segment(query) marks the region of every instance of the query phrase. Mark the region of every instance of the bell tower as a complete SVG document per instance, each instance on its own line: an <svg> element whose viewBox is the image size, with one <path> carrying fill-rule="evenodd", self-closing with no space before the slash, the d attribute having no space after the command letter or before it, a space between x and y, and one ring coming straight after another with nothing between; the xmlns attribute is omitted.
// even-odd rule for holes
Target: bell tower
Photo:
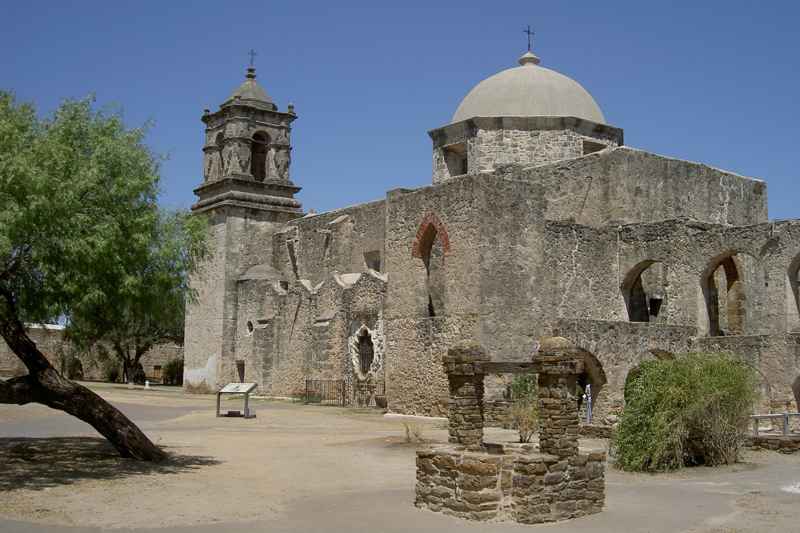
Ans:
<svg viewBox="0 0 800 533"><path fill-rule="evenodd" d="M203 183L194 192L199 198L192 210L199 211L217 208L223 205L247 205L252 208L286 212L295 215L300 214L300 203L292 197L301 189L290 181L291 146L290 139L292 122L297 118L293 105L289 104L285 112L281 112L266 92L256 81L255 68L249 67L245 80L220 107L215 113L205 110L202 119L206 127L204 148Z"/></svg>
<svg viewBox="0 0 800 533"><path fill-rule="evenodd" d="M293 197L300 189L290 179L291 153L291 125L297 117L291 104L282 112L256 80L255 68L249 66L243 83L213 112L205 109L202 120L205 125L205 140L203 148L203 182L194 191L199 200L191 207L193 212L207 214L209 223L209 256L190 281L196 295L195 301L187 303L184 348L184 385L189 390L213 390L230 381L237 381L235 348L238 277L253 266L272 262L272 235L290 220L303 215L301 203Z"/></svg>

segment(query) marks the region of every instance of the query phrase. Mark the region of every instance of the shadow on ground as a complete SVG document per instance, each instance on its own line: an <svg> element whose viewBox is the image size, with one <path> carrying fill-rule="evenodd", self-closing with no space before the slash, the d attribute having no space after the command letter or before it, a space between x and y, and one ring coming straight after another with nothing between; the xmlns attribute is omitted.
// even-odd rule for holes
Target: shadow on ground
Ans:
<svg viewBox="0 0 800 533"><path fill-rule="evenodd" d="M50 487L69 484L86 479L112 479L147 474L175 474L221 463L215 459L201 456L183 455L167 448L169 459L161 463L154 463L122 458L105 439L93 437L58 437L54 438L0 438L0 462L2 473L0 477L0 493L16 489L41 490Z"/></svg>

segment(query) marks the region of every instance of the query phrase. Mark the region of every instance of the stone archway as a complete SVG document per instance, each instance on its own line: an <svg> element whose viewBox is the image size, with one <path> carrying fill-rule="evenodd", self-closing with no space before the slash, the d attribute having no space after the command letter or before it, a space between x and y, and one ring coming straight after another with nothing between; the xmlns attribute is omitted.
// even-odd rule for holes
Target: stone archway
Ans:
<svg viewBox="0 0 800 533"><path fill-rule="evenodd" d="M446 275L445 264L445 255L450 251L450 242L448 232L437 216L429 212L424 218L417 232L415 240L412 246L412 256L422 259L425 269L425 284L427 300L427 317L442 316L445 312Z"/></svg>
<svg viewBox="0 0 800 533"><path fill-rule="evenodd" d="M631 269L625 277L620 288L626 305L629 321L634 322L649 322L656 321L658 316L663 312L666 301L666 269L661 262L653 260L646 260L639 263Z"/></svg>
<svg viewBox="0 0 800 533"><path fill-rule="evenodd" d="M746 291L746 273L745 262L751 262L755 265L755 258L732 250L714 258L704 272L701 279L702 290L704 295L708 323L707 336L742 335L746 332L748 307Z"/></svg>
<svg viewBox="0 0 800 533"><path fill-rule="evenodd" d="M587 390L587 385L591 385L591 398L594 411L599 414L604 414L607 410L607 406L603 406L603 401L600 395L607 382L607 378L602 365L595 355L587 350L582 349L584 367L582 372L578 375L577 384L580 389L577 393L579 410L582 408L583 404L582 394Z"/></svg>

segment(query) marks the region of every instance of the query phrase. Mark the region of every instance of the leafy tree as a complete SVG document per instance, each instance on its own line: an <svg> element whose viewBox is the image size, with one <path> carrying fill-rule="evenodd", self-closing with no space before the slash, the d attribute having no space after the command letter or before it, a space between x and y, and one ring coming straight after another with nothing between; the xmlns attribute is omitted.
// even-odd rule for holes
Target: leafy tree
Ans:
<svg viewBox="0 0 800 533"><path fill-rule="evenodd" d="M63 102L51 117L40 120L31 105L17 103L11 94L0 91L0 335L26 367L29 374L0 382L0 402L20 404L35 402L66 412L90 424L113 444L122 456L157 461L166 456L124 415L93 392L61 375L28 337L24 323L40 323L75 314L84 317L85 310L97 309L113 298L133 299L139 287L139 269L153 257L152 240L162 220L157 209L158 160L143 143L144 129L126 129L119 114L93 111L91 99Z"/></svg>
<svg viewBox="0 0 800 533"><path fill-rule="evenodd" d="M191 295L188 283L188 275L205 250L205 220L182 211L171 213L161 211L148 239L147 253L143 254L139 263L126 265L127 277L124 285L107 287L101 294L72 308L67 329L67 337L85 351L97 345L108 348L110 353L122 366L122 381L134 381L143 355L156 344L164 341L183 342L186 297Z"/></svg>
<svg viewBox="0 0 800 533"><path fill-rule="evenodd" d="M537 376L534 374L522 374L520 375L515 375L511 385L511 398L513 401L510 408L510 415L512 423L519 433L519 443L528 443L538 428L538 397Z"/></svg>

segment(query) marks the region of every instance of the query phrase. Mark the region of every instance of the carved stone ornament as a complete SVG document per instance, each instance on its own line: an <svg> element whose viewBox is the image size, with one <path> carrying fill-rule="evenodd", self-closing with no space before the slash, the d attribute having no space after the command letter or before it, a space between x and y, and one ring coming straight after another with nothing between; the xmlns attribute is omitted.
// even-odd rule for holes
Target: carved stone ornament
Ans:
<svg viewBox="0 0 800 533"><path fill-rule="evenodd" d="M355 377L360 381L365 381L371 377L376 378L379 374L383 366L385 347L385 339L383 329L383 322L380 317L376 323L375 329L370 329L364 323L348 339L348 343L349 353ZM361 367L360 338L368 334L372 341L373 355L372 361L367 372L363 373Z"/></svg>

